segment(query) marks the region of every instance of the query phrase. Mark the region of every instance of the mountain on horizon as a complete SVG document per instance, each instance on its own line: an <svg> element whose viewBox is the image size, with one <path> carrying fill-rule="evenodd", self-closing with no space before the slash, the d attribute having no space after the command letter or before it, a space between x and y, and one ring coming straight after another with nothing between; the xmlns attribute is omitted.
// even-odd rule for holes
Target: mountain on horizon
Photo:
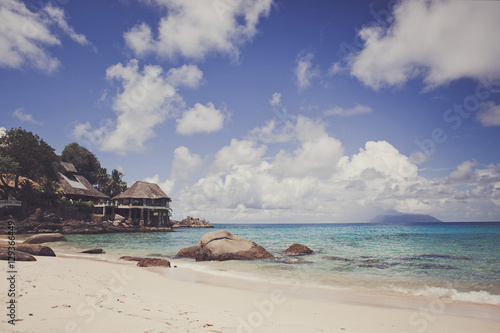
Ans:
<svg viewBox="0 0 500 333"><path fill-rule="evenodd" d="M406 214L400 213L402 214L394 214L380 215L376 217L369 222L374 223L428 223L430 222L441 223L443 222L433 216L422 214Z"/></svg>

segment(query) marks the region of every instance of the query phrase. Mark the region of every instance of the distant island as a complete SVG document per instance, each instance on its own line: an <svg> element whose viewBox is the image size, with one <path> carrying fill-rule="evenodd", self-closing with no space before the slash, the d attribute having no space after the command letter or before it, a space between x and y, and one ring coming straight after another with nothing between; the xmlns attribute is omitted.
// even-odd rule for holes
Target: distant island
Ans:
<svg viewBox="0 0 500 333"><path fill-rule="evenodd" d="M439 223L443 222L433 216L422 214L405 214L401 213L399 214L394 214L380 215L376 217L369 222L374 223L428 223L432 222Z"/></svg>

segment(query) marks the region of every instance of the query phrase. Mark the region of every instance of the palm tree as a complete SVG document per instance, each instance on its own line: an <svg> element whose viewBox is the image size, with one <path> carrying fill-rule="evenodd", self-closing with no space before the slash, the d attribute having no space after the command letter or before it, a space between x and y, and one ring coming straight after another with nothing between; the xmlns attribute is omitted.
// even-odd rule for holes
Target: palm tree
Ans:
<svg viewBox="0 0 500 333"><path fill-rule="evenodd" d="M123 192L127 189L127 183L122 180L122 178L124 175L123 173L113 168L110 179L105 193L109 195L111 197L113 197Z"/></svg>

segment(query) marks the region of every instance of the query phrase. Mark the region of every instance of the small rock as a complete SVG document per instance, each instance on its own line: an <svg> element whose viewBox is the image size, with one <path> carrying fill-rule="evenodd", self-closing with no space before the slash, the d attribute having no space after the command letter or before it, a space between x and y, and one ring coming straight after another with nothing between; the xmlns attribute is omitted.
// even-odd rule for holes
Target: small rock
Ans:
<svg viewBox="0 0 500 333"><path fill-rule="evenodd" d="M86 250L79 253L94 254L102 254L106 252L101 248L96 248L94 249Z"/></svg>
<svg viewBox="0 0 500 333"><path fill-rule="evenodd" d="M295 255L300 255L311 254L315 252L303 244L296 244L298 243L291 245L289 248L284 251L285 253Z"/></svg>
<svg viewBox="0 0 500 333"><path fill-rule="evenodd" d="M34 244L26 244L22 244L16 245L16 250L34 255L45 256L56 256L54 252L50 247L42 245Z"/></svg>
<svg viewBox="0 0 500 333"><path fill-rule="evenodd" d="M131 261L139 261L146 258L142 257L127 256L123 256L119 258L120 260Z"/></svg>
<svg viewBox="0 0 500 333"><path fill-rule="evenodd" d="M29 244L38 244L42 243L49 242L68 241L67 240L62 234L58 233L49 233L45 234L39 234L29 237L26 241L25 239L24 243Z"/></svg>
<svg viewBox="0 0 500 333"><path fill-rule="evenodd" d="M142 258L137 264L137 266L142 267L170 267L170 263L169 261L165 259L155 258Z"/></svg>

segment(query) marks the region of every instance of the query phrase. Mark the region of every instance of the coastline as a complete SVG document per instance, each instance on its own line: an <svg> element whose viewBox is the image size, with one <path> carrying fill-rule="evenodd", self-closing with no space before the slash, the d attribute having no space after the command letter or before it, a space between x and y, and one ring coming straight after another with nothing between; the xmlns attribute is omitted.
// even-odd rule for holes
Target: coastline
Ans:
<svg viewBox="0 0 500 333"><path fill-rule="evenodd" d="M327 293L323 290L314 291L307 287L260 283L201 273L184 267L182 261L171 260L173 266L179 264L179 268L138 268L135 262L115 262L96 256L84 257L79 254L60 251L54 245L59 257L37 257L38 262L18 262L18 290L21 295L18 299L18 320L15 326L9 325L4 317L0 328L6 332L92 332L105 330L111 332L356 332L402 333L421 332L500 332L500 318L495 318L499 307L428 299L412 300L403 296L390 300L389 304L374 304L365 298L347 293ZM477 313L486 313L486 318L472 318L467 316L472 308Z"/></svg>

